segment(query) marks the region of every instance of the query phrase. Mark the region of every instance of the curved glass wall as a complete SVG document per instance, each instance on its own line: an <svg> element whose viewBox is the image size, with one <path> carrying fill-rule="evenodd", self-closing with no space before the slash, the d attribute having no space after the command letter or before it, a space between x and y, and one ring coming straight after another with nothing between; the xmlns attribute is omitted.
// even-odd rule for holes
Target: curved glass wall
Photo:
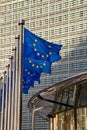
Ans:
<svg viewBox="0 0 87 130"><path fill-rule="evenodd" d="M85 108L78 108L76 114L74 109L62 112L55 115L55 117L51 118L50 119L50 130L87 130L87 107L83 107ZM76 121L75 123L75 118L77 118Z"/></svg>
<svg viewBox="0 0 87 130"><path fill-rule="evenodd" d="M87 130L87 72L76 76L74 76L70 78L56 84L55 84L52 86L43 90L42 90L32 97L28 104L31 111L32 112L36 109L41 108L38 112L37 110L37 114L45 119L49 122L49 130Z"/></svg>

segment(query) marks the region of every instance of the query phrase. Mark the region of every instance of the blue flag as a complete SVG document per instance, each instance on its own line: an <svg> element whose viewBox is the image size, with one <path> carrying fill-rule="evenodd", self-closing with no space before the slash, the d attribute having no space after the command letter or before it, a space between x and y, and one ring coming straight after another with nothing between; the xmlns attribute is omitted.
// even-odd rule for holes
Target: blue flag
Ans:
<svg viewBox="0 0 87 130"><path fill-rule="evenodd" d="M5 108L6 96L6 83L4 83L4 108Z"/></svg>
<svg viewBox="0 0 87 130"><path fill-rule="evenodd" d="M24 57L30 57L34 59L43 60L47 61L51 63L52 63L61 59L60 54L59 56L59 52L61 49L62 45L60 44L55 44L51 42L49 42L39 37L32 33L28 30L24 28L24 51L25 49L24 53Z"/></svg>
<svg viewBox="0 0 87 130"><path fill-rule="evenodd" d="M5 109L5 105L6 95L6 84L4 82L3 85L4 89L2 89L0 89L0 112L2 108L2 97L4 93L4 107ZM2 91L4 90L4 92Z"/></svg>
<svg viewBox="0 0 87 130"><path fill-rule="evenodd" d="M23 53L23 93L28 93L28 90L29 88L34 86L34 82L37 81L40 83L40 77L42 73L51 74L51 67L52 63L57 61L61 59L61 56L59 54L60 51L62 46L63 45L59 44L58 45L51 42L49 42L39 37L32 33L28 30L24 28L24 36Z"/></svg>

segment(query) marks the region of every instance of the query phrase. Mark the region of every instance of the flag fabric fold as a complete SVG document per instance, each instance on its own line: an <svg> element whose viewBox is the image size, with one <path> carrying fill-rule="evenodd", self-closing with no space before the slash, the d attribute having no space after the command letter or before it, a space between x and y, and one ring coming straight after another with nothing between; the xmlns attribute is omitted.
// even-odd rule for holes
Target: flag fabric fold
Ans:
<svg viewBox="0 0 87 130"><path fill-rule="evenodd" d="M61 57L59 53L61 49L62 45L60 44L55 44L51 42L49 42L37 36L25 28L24 29L24 35L23 52L23 93L28 93L28 90L29 88L34 86L34 82L37 81L40 83L40 77L42 73L51 74L51 67L52 63L57 61L61 59Z"/></svg>

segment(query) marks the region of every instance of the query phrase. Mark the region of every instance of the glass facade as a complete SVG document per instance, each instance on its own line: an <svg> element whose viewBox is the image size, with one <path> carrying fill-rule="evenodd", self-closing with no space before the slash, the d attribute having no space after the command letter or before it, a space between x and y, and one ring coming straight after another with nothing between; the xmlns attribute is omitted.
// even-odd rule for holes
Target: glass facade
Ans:
<svg viewBox="0 0 87 130"><path fill-rule="evenodd" d="M41 37L49 41L57 43L61 43L63 46L61 52L62 60L52 65L52 71L51 75L47 75L43 74L41 78L41 84L35 84L35 88L31 88L28 95L23 95L23 130L29 129L30 130L31 128L31 115L28 110L27 107L27 102L30 97L41 89L42 89L60 81L72 75L76 74L80 72L83 72L87 70L87 0L0 0L0 73L2 76L2 71L6 69L6 66L9 62L9 56L13 53L12 51L12 47L16 45L15 36L15 35L19 34L19 29L18 22L21 18L25 20L25 27L26 27L31 31ZM44 128L43 122L42 126L43 130L47 129L48 128ZM38 124L37 129L41 127ZM39 118L37 120L39 123ZM49 125L45 125L45 127L47 126Z"/></svg>
<svg viewBox="0 0 87 130"><path fill-rule="evenodd" d="M81 73L75 76L70 77L65 80L62 81L44 89L38 93L37 93L29 100L28 105L29 109L31 112L35 110L40 109L40 111L36 111L38 112L36 114L45 119L49 122L49 130L87 130L87 72L83 72L85 73Z"/></svg>
<svg viewBox="0 0 87 130"><path fill-rule="evenodd" d="M50 118L50 130L76 130L75 127L74 114L74 110L70 110L68 111L65 112L67 113L63 112L58 114L59 115L55 114L57 115L53 118ZM87 114L87 108L78 108L77 111L77 130L87 130L87 116L86 118Z"/></svg>

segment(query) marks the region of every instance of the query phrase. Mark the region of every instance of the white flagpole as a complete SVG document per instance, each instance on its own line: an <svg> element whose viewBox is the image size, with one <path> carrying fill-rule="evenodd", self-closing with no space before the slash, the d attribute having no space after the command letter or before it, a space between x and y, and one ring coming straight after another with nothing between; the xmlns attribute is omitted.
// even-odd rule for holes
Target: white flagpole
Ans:
<svg viewBox="0 0 87 130"><path fill-rule="evenodd" d="M2 81L3 77L1 77L0 80L0 97L1 95L0 105L1 105L3 104L1 103L2 101L2 91L1 93L2 87ZM1 128L1 111L0 112L0 130ZM1 109L2 109L2 106L0 108Z"/></svg>
<svg viewBox="0 0 87 130"><path fill-rule="evenodd" d="M23 30L24 20L22 20L19 22L20 28L20 39L19 52L19 71L18 78L19 76L18 89L19 87L18 93L19 97L18 95L18 130L21 130L22 114L22 51L23 37Z"/></svg>
<svg viewBox="0 0 87 130"><path fill-rule="evenodd" d="M4 75L2 85L3 89L2 87L2 104L1 117L1 129L0 130L4 130L4 114L5 102L5 87L7 87L3 85L5 85L5 76L6 72L5 70Z"/></svg>
<svg viewBox="0 0 87 130"><path fill-rule="evenodd" d="M18 74L19 68L18 64L19 60L18 57L19 59L19 44L20 36L19 35L14 38L18 40L17 41L16 54L16 61L15 65L16 63L15 68L16 66L15 70L15 74L16 72L15 77L15 94L14 105L15 103L14 110L14 125L13 130L17 130L18 126L17 128L18 121L18 117L17 119L18 113L17 115L18 111L18 81L19 81L18 77L19 79Z"/></svg>
<svg viewBox="0 0 87 130"><path fill-rule="evenodd" d="M10 64L9 64L5 67L7 67L7 77L6 90L6 104L5 108L6 106L5 110L6 108L5 113L5 125L4 130L7 130L8 124L8 120L7 122L8 118L8 102L9 90L9 72Z"/></svg>
<svg viewBox="0 0 87 130"><path fill-rule="evenodd" d="M7 123L8 111L8 82L9 70L10 65L8 64L9 65L5 67L7 67L7 71L6 84L6 93L5 106L5 119L4 126L4 130L7 130Z"/></svg>
<svg viewBox="0 0 87 130"><path fill-rule="evenodd" d="M7 124L7 130L10 130L11 128L11 105L12 91L12 66L13 56L12 56L8 59L10 59L10 64L9 77L9 90L8 95L9 93L8 98L8 117L7 122L8 126Z"/></svg>
<svg viewBox="0 0 87 130"><path fill-rule="evenodd" d="M13 61L12 72L13 70L12 83L12 93L11 106L11 129L9 130L13 130L14 126L13 128L14 120L14 110L15 102L14 104L15 98L15 73L16 67L15 69L16 65L16 46L13 50L14 52Z"/></svg>

